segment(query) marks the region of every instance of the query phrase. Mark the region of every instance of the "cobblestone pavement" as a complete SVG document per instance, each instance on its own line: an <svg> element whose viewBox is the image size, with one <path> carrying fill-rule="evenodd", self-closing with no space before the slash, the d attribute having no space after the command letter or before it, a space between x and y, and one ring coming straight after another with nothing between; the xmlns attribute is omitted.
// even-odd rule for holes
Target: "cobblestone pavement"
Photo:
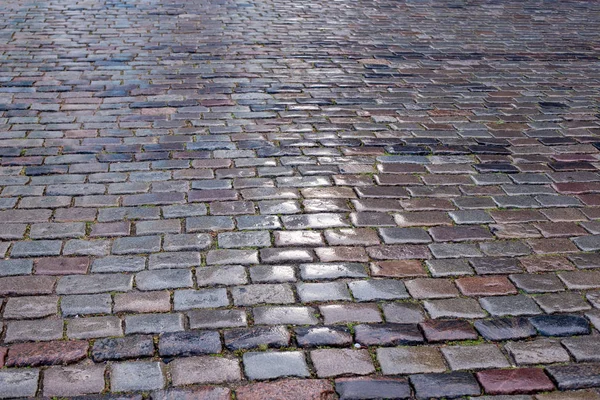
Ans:
<svg viewBox="0 0 600 400"><path fill-rule="evenodd" d="M591 1L241 0L7 0L0 4L0 253L0 397L62 397L138 399L280 399L467 398L507 400L600 400L600 123L598 105L600 97L600 3Z"/></svg>

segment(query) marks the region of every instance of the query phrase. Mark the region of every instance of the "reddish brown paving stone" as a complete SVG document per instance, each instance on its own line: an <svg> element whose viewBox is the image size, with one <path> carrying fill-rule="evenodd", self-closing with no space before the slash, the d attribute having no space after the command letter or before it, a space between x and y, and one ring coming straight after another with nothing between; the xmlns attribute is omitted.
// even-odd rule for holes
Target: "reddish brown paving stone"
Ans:
<svg viewBox="0 0 600 400"><path fill-rule="evenodd" d="M210 387L198 387L186 389L172 389L157 391L152 393L152 399L155 400L231 400L231 391L229 388L219 387Z"/></svg>
<svg viewBox="0 0 600 400"><path fill-rule="evenodd" d="M370 268L372 276L397 278L414 277L423 277L428 276L421 261L417 260L398 260L396 261L385 261L375 262L370 264Z"/></svg>
<svg viewBox="0 0 600 400"><path fill-rule="evenodd" d="M568 239L564 238L555 238L553 239L532 239L528 240L528 243L536 254L541 254L567 253L578 252L579 250L575 244Z"/></svg>
<svg viewBox="0 0 600 400"><path fill-rule="evenodd" d="M335 400L337 397L331 383L326 380L305 380L289 379L273 382L262 382L240 387L236 390L236 400Z"/></svg>
<svg viewBox="0 0 600 400"><path fill-rule="evenodd" d="M478 340L478 335L472 325L465 320L458 320L454 319L452 320L428 320L419 324L428 342L454 341L459 340Z"/></svg>
<svg viewBox="0 0 600 400"><path fill-rule="evenodd" d="M514 294L518 292L510 281L505 276L497 276L495 277L470 277L460 278L456 280L456 285L465 296L488 296Z"/></svg>
<svg viewBox="0 0 600 400"><path fill-rule="evenodd" d="M29 295L50 294L53 292L56 279L55 277L47 276L13 276L11 277L4 277L0 278L0 296L15 295Z"/></svg>
<svg viewBox="0 0 600 400"><path fill-rule="evenodd" d="M549 272L565 270L574 270L575 268L569 261L568 259L562 256L542 256L538 257L532 257L520 258L519 261L527 271L531 273L544 272Z"/></svg>
<svg viewBox="0 0 600 400"><path fill-rule="evenodd" d="M0 368L2 368L4 366L5 360L8 350L8 348L4 347L0 347Z"/></svg>
<svg viewBox="0 0 600 400"><path fill-rule="evenodd" d="M556 387L545 373L543 369L537 368L520 368L518 369L501 369L480 371L476 375L484 390L487 394L502 395L540 392L553 390Z"/></svg>
<svg viewBox="0 0 600 400"><path fill-rule="evenodd" d="M35 273L39 275L63 275L86 274L91 260L87 257L48 257L36 260L35 267Z"/></svg>
<svg viewBox="0 0 600 400"><path fill-rule="evenodd" d="M44 342L16 344L10 347L6 363L7 367L19 367L47 365L63 365L76 362L86 357L89 345L87 341L52 341L50 342Z"/></svg>

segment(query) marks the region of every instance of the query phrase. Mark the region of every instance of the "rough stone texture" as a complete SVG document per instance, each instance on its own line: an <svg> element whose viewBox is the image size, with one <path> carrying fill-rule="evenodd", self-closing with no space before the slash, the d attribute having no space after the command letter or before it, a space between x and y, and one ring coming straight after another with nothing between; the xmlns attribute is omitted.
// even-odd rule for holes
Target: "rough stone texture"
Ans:
<svg viewBox="0 0 600 400"><path fill-rule="evenodd" d="M178 386L194 384L233 382L241 380L241 371L238 360L206 356L204 357L198 357L180 358L172 362L170 366L173 381L173 385Z"/></svg>
<svg viewBox="0 0 600 400"><path fill-rule="evenodd" d="M91 366L78 366L56 367L51 367L44 371L44 396L61 397L82 395L99 393L104 390L105 383L104 379L105 365L93 365Z"/></svg>
<svg viewBox="0 0 600 400"><path fill-rule="evenodd" d="M92 359L97 362L102 362L108 360L118 360L152 356L154 352L154 344L151 336L130 335L122 338L109 338L96 340L91 350Z"/></svg>
<svg viewBox="0 0 600 400"><path fill-rule="evenodd" d="M342 378L336 379L335 383L336 391L341 399L359 399L388 398L403 399L411 397L411 390L407 381L403 379L378 377L380 378Z"/></svg>
<svg viewBox="0 0 600 400"><path fill-rule="evenodd" d="M486 393L493 394L510 394L527 393L545 391L549 391L554 389L554 385L541 368L520 368L518 369L489 370L478 372L477 377L484 389Z"/></svg>
<svg viewBox="0 0 600 400"><path fill-rule="evenodd" d="M306 377L310 376L308 368L302 352L269 352L265 353L259 352L250 352L244 354L243 359L245 373L248 379L259 380L273 379L283 377Z"/></svg>
<svg viewBox="0 0 600 400"><path fill-rule="evenodd" d="M415 389L417 399L425 399L445 397L451 398L465 396L469 395L474 396L480 394L480 388L478 383L474 376L470 373L464 372L452 372L450 373L439 373L429 374L411 375L410 380Z"/></svg>
<svg viewBox="0 0 600 400"><path fill-rule="evenodd" d="M38 386L38 382L40 371L35 369L4 369L0 371L0 398L31 397L35 396Z"/></svg>
<svg viewBox="0 0 600 400"><path fill-rule="evenodd" d="M163 371L163 366L158 362L153 362L146 361L142 362L130 362L116 363L111 366L111 392L141 391L161 389L165 386L166 380Z"/></svg>
<svg viewBox="0 0 600 400"><path fill-rule="evenodd" d="M366 350L334 349L324 349L322 350L313 350L310 354L312 362L319 377L332 377L346 374L361 375L366 375L375 371L370 355Z"/></svg>
<svg viewBox="0 0 600 400"><path fill-rule="evenodd" d="M494 383L474 381L474 373L540 367L560 387L600 390L598 334L600 323L600 91L598 65L600 3L596 1L304 0L85 0L0 1L0 361L3 377L28 366L34 375L0 383L0 397L48 397L65 389L65 397L98 399L185 398L286 398L485 397L512 390L516 400L538 400L548 381ZM67 377L67 367L84 374L105 365L106 390ZM290 372L268 361L287 355L296 361ZM249 350L257 361L247 372L242 360ZM248 375L273 381L258 385ZM386 386L398 389L392 397L385 393ZM113 386L125 396L105 393ZM306 381L286 379L286 375L306 377ZM501 382L506 372L492 372Z"/></svg>
<svg viewBox="0 0 600 400"><path fill-rule="evenodd" d="M427 373L444 372L446 368L443 358L439 350L433 347L399 347L395 348L377 348L377 358L381 366L382 371L385 375L408 374Z"/></svg>
<svg viewBox="0 0 600 400"><path fill-rule="evenodd" d="M5 363L7 367L33 367L43 365L51 365L68 364L76 362L86 357L88 349L88 343L85 341L54 341L50 342L28 343L16 344L10 347L10 352Z"/></svg>
<svg viewBox="0 0 600 400"><path fill-rule="evenodd" d="M304 379L300 380L296 379L286 379L275 382L265 382L255 383L243 386L236 389L236 398L240 400L335 400L335 393L331 383L326 380L320 380L312 379L308 380Z"/></svg>

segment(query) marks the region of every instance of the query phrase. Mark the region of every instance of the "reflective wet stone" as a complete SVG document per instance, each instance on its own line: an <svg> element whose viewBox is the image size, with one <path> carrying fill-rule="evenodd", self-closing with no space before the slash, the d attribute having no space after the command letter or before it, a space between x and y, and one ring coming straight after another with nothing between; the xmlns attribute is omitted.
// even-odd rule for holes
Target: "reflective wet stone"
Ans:
<svg viewBox="0 0 600 400"><path fill-rule="evenodd" d="M320 326L318 327L300 327L295 329L296 339L300 347L318 347L323 346L342 347L350 345L353 342L352 335L347 327L339 326Z"/></svg>
<svg viewBox="0 0 600 400"><path fill-rule="evenodd" d="M481 390L478 383L473 374L466 372L451 372L449 373L441 373L414 375L410 376L410 381L415 389L417 399L441 398L446 397L450 398L466 396L475 396L479 395Z"/></svg>
<svg viewBox="0 0 600 400"><path fill-rule="evenodd" d="M475 321L474 325L478 332L487 340L498 341L514 339L524 339L536 335L536 331L534 327L527 318L519 317L514 318L495 318Z"/></svg>
<svg viewBox="0 0 600 400"><path fill-rule="evenodd" d="M530 318L529 321L538 331L540 335L547 336L562 336L585 335L590 333L590 326L586 319L580 316L572 315L544 315Z"/></svg>
<svg viewBox="0 0 600 400"><path fill-rule="evenodd" d="M388 345L403 345L423 343L424 339L416 324L378 324L358 325L354 327L356 342L367 346L379 345L383 346Z"/></svg>

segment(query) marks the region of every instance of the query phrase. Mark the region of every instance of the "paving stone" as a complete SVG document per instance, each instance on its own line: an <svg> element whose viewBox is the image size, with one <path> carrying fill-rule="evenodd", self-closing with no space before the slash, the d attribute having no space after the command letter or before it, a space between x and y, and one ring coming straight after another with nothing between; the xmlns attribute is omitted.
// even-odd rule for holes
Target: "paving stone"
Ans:
<svg viewBox="0 0 600 400"><path fill-rule="evenodd" d="M326 283L301 283L297 285L298 296L303 303L322 301L347 300L351 300L350 294L346 285L342 282L328 282Z"/></svg>
<svg viewBox="0 0 600 400"><path fill-rule="evenodd" d="M443 347L441 350L449 365L452 370L470 370L477 369L500 368L505 368L510 366L509 362L496 345L490 344L483 344L471 346L453 346Z"/></svg>
<svg viewBox="0 0 600 400"><path fill-rule="evenodd" d="M67 337L74 339L83 339L107 337L118 336L122 336L123 332L122 326L122 322L118 317L112 316L106 316L102 317L77 318L69 320L67 326Z"/></svg>
<svg viewBox="0 0 600 400"><path fill-rule="evenodd" d="M473 257L479 257L483 255L476 246L472 244L456 243L458 244L447 244L435 243L428 246L435 258L450 258Z"/></svg>
<svg viewBox="0 0 600 400"><path fill-rule="evenodd" d="M566 312L576 312L591 309L591 306L578 293L567 292L563 293L557 293L543 294L535 297L535 300L545 313Z"/></svg>
<svg viewBox="0 0 600 400"><path fill-rule="evenodd" d="M90 261L88 257L54 257L50 258L43 258L36 260L35 265L36 274L43 275L60 275L81 274L85 274L87 273Z"/></svg>
<svg viewBox="0 0 600 400"><path fill-rule="evenodd" d="M600 271L566 271L558 274L559 278L564 282L568 289L582 290L600 288Z"/></svg>
<svg viewBox="0 0 600 400"><path fill-rule="evenodd" d="M53 256L57 256L61 254L62 242L59 240L33 240L35 241L14 242L10 255L15 258L24 257Z"/></svg>
<svg viewBox="0 0 600 400"><path fill-rule="evenodd" d="M264 283L287 282L292 282L296 281L294 266L288 265L259 265L249 268L250 276L253 283Z"/></svg>
<svg viewBox="0 0 600 400"><path fill-rule="evenodd" d="M231 391L229 388L217 387L202 386L200 387L185 389L178 389L174 388L152 392L151 398L154 400L163 400L186 399L218 400L229 400L231 397Z"/></svg>
<svg viewBox="0 0 600 400"><path fill-rule="evenodd" d="M411 397L411 392L409 384L405 379L378 377L376 378L338 378L335 382L336 391L340 399L345 400L355 399L386 398L407 399Z"/></svg>
<svg viewBox="0 0 600 400"><path fill-rule="evenodd" d="M563 339L561 342L573 356L577 362L597 362L600 358L600 341L597 336L584 336L580 337L571 337Z"/></svg>
<svg viewBox="0 0 600 400"><path fill-rule="evenodd" d="M453 298L455 299L429 300L424 302L424 307L431 316L433 318L484 318L486 314L476 300L467 298Z"/></svg>
<svg viewBox="0 0 600 400"><path fill-rule="evenodd" d="M204 216L200 217L186 218L186 232L204 232L217 231L230 230L234 229L234 222L232 218L227 216Z"/></svg>
<svg viewBox="0 0 600 400"><path fill-rule="evenodd" d="M595 400L600 397L600 394L596 391L589 389L585 390L569 391L557 391L549 393L544 393L536 395L536 400L551 400L570 399L577 400L582 399L586 399Z"/></svg>
<svg viewBox="0 0 600 400"><path fill-rule="evenodd" d="M451 372L449 373L438 373L414 375L410 376L410 381L415 389L417 399L426 399L442 397L454 398L471 395L476 396L480 394L480 388L478 383L473 374L466 372Z"/></svg>
<svg viewBox="0 0 600 400"><path fill-rule="evenodd" d="M312 264L304 264L300 265L300 274L303 280L325 280L341 278L364 278L368 277L363 264L357 263L314 263Z"/></svg>
<svg viewBox="0 0 600 400"><path fill-rule="evenodd" d="M110 390L113 392L120 392L139 391L160 389L164 388L166 381L161 363L157 362L143 361L145 362L125 362L112 364L111 369L111 383Z"/></svg>
<svg viewBox="0 0 600 400"><path fill-rule="evenodd" d="M281 326L276 326L272 327L258 327L243 329L233 329L224 332L224 337L225 347L230 350L249 349L256 348L260 346L263 346L279 348L288 346L290 342L290 334L288 330Z"/></svg>
<svg viewBox="0 0 600 400"><path fill-rule="evenodd" d="M247 283L247 278L246 269L241 266L235 266L208 267L196 269L195 273L198 286L230 285L242 285Z"/></svg>
<svg viewBox="0 0 600 400"><path fill-rule="evenodd" d="M350 345L353 341L352 335L347 327L339 326L319 326L317 327L300 327L295 329L296 339L300 347L309 347L311 348L323 346L340 347L344 347Z"/></svg>
<svg viewBox="0 0 600 400"><path fill-rule="evenodd" d="M44 365L64 365L76 362L86 357L88 349L88 343L85 341L50 341L52 342L28 343L15 344L10 347L10 352L6 360L6 367L34 367Z"/></svg>
<svg viewBox="0 0 600 400"><path fill-rule="evenodd" d="M562 390L577 389L592 387L597 387L600 383L600 365L596 364L573 364L569 365L550 366L546 370L548 373L557 384L558 388Z"/></svg>
<svg viewBox="0 0 600 400"><path fill-rule="evenodd" d="M180 314L143 314L139 315L131 315L125 317L125 335L133 334L137 333L144 334L162 333L169 332L176 332L184 329L184 325L183 316Z"/></svg>
<svg viewBox="0 0 600 400"><path fill-rule="evenodd" d="M75 238L85 236L85 223L42 223L40 224L32 224L29 233L30 239L50 239Z"/></svg>
<svg viewBox="0 0 600 400"><path fill-rule="evenodd" d="M188 288L193 286L192 270L183 269L164 269L166 270L143 271L137 273L135 277L136 287L140 290L144 291L149 290L174 289L179 288Z"/></svg>
<svg viewBox="0 0 600 400"><path fill-rule="evenodd" d="M4 342L9 343L24 341L48 341L62 339L63 337L63 321L54 319L44 319L42 320L32 320L14 321L6 323L6 328Z"/></svg>
<svg viewBox="0 0 600 400"><path fill-rule="evenodd" d="M531 365L551 363L562 363L570 361L569 355L566 351L560 344L559 340L547 339L537 339L537 340L521 342L510 342L505 345L506 350L515 361L517 365Z"/></svg>
<svg viewBox="0 0 600 400"><path fill-rule="evenodd" d="M379 231L383 239L386 244L417 244L428 243L432 240L424 229L416 228L380 228Z"/></svg>
<svg viewBox="0 0 600 400"><path fill-rule="evenodd" d="M31 295L52 294L55 284L57 278L48 276L11 276L7 277L0 277L0 295L6 296L9 295Z"/></svg>
<svg viewBox="0 0 600 400"><path fill-rule="evenodd" d="M332 304L328 305L320 306L319 309L324 318L325 324L330 324L354 322L362 322L366 323L381 322L381 317L380 312L376 304Z"/></svg>
<svg viewBox="0 0 600 400"><path fill-rule="evenodd" d="M526 317L515 317L513 318L495 318L475 321L474 325L477 330L485 339L493 341L499 341L513 339L522 339L537 335L536 334L536 330Z"/></svg>
<svg viewBox="0 0 600 400"><path fill-rule="evenodd" d="M348 285L355 299L359 301L388 300L408 298L409 297L404 286L401 281L391 280L380 279L376 280L351 281ZM299 288L299 293L302 299L302 294Z"/></svg>
<svg viewBox="0 0 600 400"><path fill-rule="evenodd" d="M284 379L271 382L259 382L240 387L236 389L236 397L241 400L256 400L260 399L271 400L279 399L292 400L329 400L335 395L331 383L326 380L312 379Z"/></svg>
<svg viewBox="0 0 600 400"><path fill-rule="evenodd" d="M492 316L516 316L540 314L541 311L532 298L522 295L516 295L514 296L505 296L485 297L480 299L480 302L483 308L487 310Z"/></svg>
<svg viewBox="0 0 600 400"><path fill-rule="evenodd" d="M8 298L4 310L3 317L6 319L14 319L41 318L57 314L58 302L58 297L54 296L27 296L29 297Z"/></svg>
<svg viewBox="0 0 600 400"><path fill-rule="evenodd" d="M406 286L411 297L417 299L440 298L446 298L457 297L459 293L454 283L449 280L442 279L422 278L406 281Z"/></svg>
<svg viewBox="0 0 600 400"><path fill-rule="evenodd" d="M575 335L588 334L590 330L589 324L585 318L575 315L540 315L542 316L531 317L529 320L534 327L538 330L539 334L546 336L570 336Z"/></svg>
<svg viewBox="0 0 600 400"><path fill-rule="evenodd" d="M222 348L221 346L220 337L218 332L210 331L205 332L199 331L188 331L184 332L179 332L165 333L160 336L158 345L159 353L162 357L169 356L191 356L216 353L220 353Z"/></svg>
<svg viewBox="0 0 600 400"><path fill-rule="evenodd" d="M210 247L212 242L210 235L206 234L168 234L164 236L163 250L168 251L197 251L206 249Z"/></svg>
<svg viewBox="0 0 600 400"><path fill-rule="evenodd" d="M140 292L135 291L124 293L114 295L114 312L137 312L141 313L154 312L166 312L171 309L170 298L170 294L168 291L148 292Z"/></svg>
<svg viewBox="0 0 600 400"><path fill-rule="evenodd" d="M480 371L476 375L485 392L489 394L509 394L528 393L544 391L549 391L554 389L554 385L541 368L519 368L517 369L491 370Z"/></svg>
<svg viewBox="0 0 600 400"><path fill-rule="evenodd" d="M259 264L258 256L258 252L251 250L212 250L208 252L206 259L206 263L210 265L216 265L239 264L245 265L252 264Z"/></svg>
<svg viewBox="0 0 600 400"><path fill-rule="evenodd" d="M26 275L31 273L33 269L33 261L24 259L16 259L14 260L11 259L7 260L0 260L0 276Z"/></svg>
<svg viewBox="0 0 600 400"><path fill-rule="evenodd" d="M280 324L289 325L313 325L318 323L318 319L315 317L316 311L315 309L308 307L263 307L255 307L253 310L254 324L275 325Z"/></svg>
<svg viewBox="0 0 600 400"><path fill-rule="evenodd" d="M35 369L4 369L0 371L0 398L34 397L38 387L38 382L40 371Z"/></svg>
<svg viewBox="0 0 600 400"><path fill-rule="evenodd" d="M365 350L337 349L323 349L319 350L314 350L309 353L313 364L316 370L317 376L322 378L338 376L347 374L358 375L366 375L374 372L375 370L369 353Z"/></svg>
<svg viewBox="0 0 600 400"><path fill-rule="evenodd" d="M148 260L148 268L151 270L156 269L187 268L196 267L201 265L201 256L199 252L193 251L183 251L181 252L168 252L151 254ZM142 258L139 262L140 270L145 269L141 266L145 265L145 259Z"/></svg>
<svg viewBox="0 0 600 400"><path fill-rule="evenodd" d="M109 360L113 360L134 359L144 357L151 357L154 353L154 343L151 336L134 335L130 335L122 338L109 338L96 340L93 345L91 351L91 357L96 362L103 362Z"/></svg>
<svg viewBox="0 0 600 400"><path fill-rule="evenodd" d="M267 247L271 245L270 233L261 231L259 232L235 232L219 233L218 238L219 246L225 248L235 248L258 247Z"/></svg>
<svg viewBox="0 0 600 400"><path fill-rule="evenodd" d="M528 293L537 293L556 292L564 290L564 286L558 277L554 274L550 273L538 274L533 275L527 274L515 274L508 276L515 284L518 288L523 290Z"/></svg>
<svg viewBox="0 0 600 400"><path fill-rule="evenodd" d="M423 343L424 339L416 324L389 324L381 324L373 325L369 324L363 325L358 325L354 328L356 342L367 346L388 345L402 345Z"/></svg>
<svg viewBox="0 0 600 400"><path fill-rule="evenodd" d="M149 236L145 237L127 237L115 239L112 248L112 253L117 255L130 254L151 253L160 251L161 243L161 238L157 236Z"/></svg>
<svg viewBox="0 0 600 400"><path fill-rule="evenodd" d="M133 277L121 274L106 274L98 275L71 275L60 278L56 288L57 294L90 294L108 292L114 291L123 292L130 290L132 286Z"/></svg>
<svg viewBox="0 0 600 400"><path fill-rule="evenodd" d="M241 327L247 325L247 319L246 314L243 310L229 309L223 310L200 310L192 311L188 313L190 328L193 329L209 329L224 328Z"/></svg>
<svg viewBox="0 0 600 400"><path fill-rule="evenodd" d="M502 274L517 273L523 272L523 269L518 264L517 260L513 258L495 257L484 257L480 258L473 258L468 261L473 267L473 268L478 275Z"/></svg>
<svg viewBox="0 0 600 400"><path fill-rule="evenodd" d="M382 261L370 264L370 270L372 275L378 277L406 278L407 277L426 277L427 274L425 269L420 260L400 260L396 261Z"/></svg>
<svg viewBox="0 0 600 400"><path fill-rule="evenodd" d="M253 284L255 285L250 285L234 287L231 291L235 306L236 305L273 304L289 304L294 302L294 295L289 285L285 284Z"/></svg>
<svg viewBox="0 0 600 400"><path fill-rule="evenodd" d="M91 270L94 273L121 272L134 272L144 270L146 265L146 260L144 257L132 256L110 256L106 257L93 259Z"/></svg>
<svg viewBox="0 0 600 400"><path fill-rule="evenodd" d="M254 380L262 380L293 376L298 377L309 377L310 375L303 353L295 351L290 351L286 352L248 352L243 355L243 360L245 373L248 378Z"/></svg>
<svg viewBox="0 0 600 400"><path fill-rule="evenodd" d="M223 357L199 356L201 357L195 357L179 358L170 363L170 367L173 385L180 386L195 384L205 384L210 383L215 384L229 382L233 382L241 380L241 369L237 360Z"/></svg>
<svg viewBox="0 0 600 400"><path fill-rule="evenodd" d="M443 277L452 276L469 275L473 273L473 270L469 264L467 260L461 259L433 259L425 261L430 272L432 277Z"/></svg>
<svg viewBox="0 0 600 400"><path fill-rule="evenodd" d="M104 390L105 383L104 379L105 369L105 365L91 365L89 366L81 366L51 367L44 371L43 392L45 396L61 397L100 393Z"/></svg>
<svg viewBox="0 0 600 400"><path fill-rule="evenodd" d="M377 359L381 366L383 375L409 374L444 372L446 368L443 358L439 350L433 347L398 347L394 348L377 348Z"/></svg>
<svg viewBox="0 0 600 400"><path fill-rule="evenodd" d="M478 340L478 334L468 322L463 320L427 320L419 324L428 342L452 341L463 340Z"/></svg>

